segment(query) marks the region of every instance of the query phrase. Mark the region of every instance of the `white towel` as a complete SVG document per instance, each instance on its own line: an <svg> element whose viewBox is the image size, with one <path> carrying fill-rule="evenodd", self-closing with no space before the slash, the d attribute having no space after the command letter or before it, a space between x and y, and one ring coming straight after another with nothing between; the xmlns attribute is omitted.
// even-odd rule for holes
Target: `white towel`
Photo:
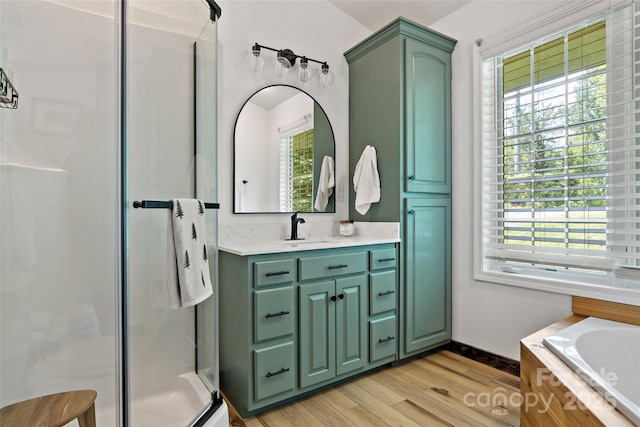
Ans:
<svg viewBox="0 0 640 427"><path fill-rule="evenodd" d="M356 193L355 206L356 211L363 215L367 213L372 203L379 202L380 198L380 183L377 165L377 157L375 148L367 144L355 168L353 179L354 189Z"/></svg>
<svg viewBox="0 0 640 427"><path fill-rule="evenodd" d="M169 308L189 307L198 304L213 294L210 276L206 239L204 205L200 200L192 199L172 199L173 207L167 223L167 262L168 268L166 286Z"/></svg>
<svg viewBox="0 0 640 427"><path fill-rule="evenodd" d="M318 190L314 206L317 211L324 212L328 202L329 198L333 192L333 188L335 184L334 171L334 162L332 156L324 156L322 163L318 184Z"/></svg>

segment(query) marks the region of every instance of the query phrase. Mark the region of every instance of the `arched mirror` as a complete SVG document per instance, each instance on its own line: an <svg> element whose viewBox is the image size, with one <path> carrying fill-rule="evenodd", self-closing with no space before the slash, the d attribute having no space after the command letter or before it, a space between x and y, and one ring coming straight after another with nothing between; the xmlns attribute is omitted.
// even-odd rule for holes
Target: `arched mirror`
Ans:
<svg viewBox="0 0 640 427"><path fill-rule="evenodd" d="M322 196L330 185L327 177L334 174L333 166L335 161L335 143L333 131L325 112L313 98L302 90L286 85L274 85L262 89L255 93L245 102L237 117L234 134L234 213L335 212L335 202L333 193L322 203ZM320 203L316 203L320 192Z"/></svg>

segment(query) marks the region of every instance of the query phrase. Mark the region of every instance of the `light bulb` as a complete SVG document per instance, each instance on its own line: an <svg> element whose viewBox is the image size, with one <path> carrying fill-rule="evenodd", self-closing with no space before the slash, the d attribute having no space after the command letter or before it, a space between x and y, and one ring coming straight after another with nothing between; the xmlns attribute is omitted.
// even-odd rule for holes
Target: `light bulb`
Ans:
<svg viewBox="0 0 640 427"><path fill-rule="evenodd" d="M278 78L286 78L288 74L289 70L290 65L286 59L281 54L281 52L279 52L276 60L273 67L275 77ZM285 62L289 65L289 67L286 67Z"/></svg>
<svg viewBox="0 0 640 427"><path fill-rule="evenodd" d="M300 61L300 67L298 71L298 76L300 81L305 83L309 81L311 76L311 74L308 68L308 61L306 57L302 57Z"/></svg>
<svg viewBox="0 0 640 427"><path fill-rule="evenodd" d="M328 87L332 86L335 80L335 78L333 74L330 70L328 65L324 62L322 65L320 77L320 83L322 87Z"/></svg>
<svg viewBox="0 0 640 427"><path fill-rule="evenodd" d="M264 67L265 60L261 55L260 47L257 43L253 46L251 54L249 58L249 64L251 72L257 73L261 73L263 71Z"/></svg>

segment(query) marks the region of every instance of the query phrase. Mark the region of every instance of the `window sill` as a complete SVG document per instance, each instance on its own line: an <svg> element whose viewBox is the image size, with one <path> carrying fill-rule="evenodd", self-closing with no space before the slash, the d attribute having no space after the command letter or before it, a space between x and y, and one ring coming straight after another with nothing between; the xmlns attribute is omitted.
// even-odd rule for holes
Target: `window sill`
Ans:
<svg viewBox="0 0 640 427"><path fill-rule="evenodd" d="M529 289L545 292L584 297L606 301L626 304L640 306L640 290L634 289L617 288L608 286L602 286L564 280L544 279L523 274L504 273L483 271L474 273L474 279L480 281Z"/></svg>

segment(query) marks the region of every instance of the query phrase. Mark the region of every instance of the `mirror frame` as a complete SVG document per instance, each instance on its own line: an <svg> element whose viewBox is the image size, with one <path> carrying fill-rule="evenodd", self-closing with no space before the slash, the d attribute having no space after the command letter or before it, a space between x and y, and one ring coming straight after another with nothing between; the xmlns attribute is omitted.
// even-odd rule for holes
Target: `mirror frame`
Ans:
<svg viewBox="0 0 640 427"><path fill-rule="evenodd" d="M316 99L303 89L292 85L284 84L272 84L260 88L251 94L242 105L236 117L233 133L233 160L232 175L233 185L232 198L233 214L291 214L295 212L291 211L289 212L261 211L239 212L236 203L236 192L237 188L236 171L236 135L239 118L244 108L256 94L265 89L272 87L289 87L307 95L322 112L325 116L330 129L333 143L334 177L336 168L336 147L335 134L333 127L325 110ZM322 212L313 211L309 212L299 212L305 214L333 214L336 212L335 187L333 193L328 200L333 210L326 210ZM313 198L315 202L316 193Z"/></svg>

